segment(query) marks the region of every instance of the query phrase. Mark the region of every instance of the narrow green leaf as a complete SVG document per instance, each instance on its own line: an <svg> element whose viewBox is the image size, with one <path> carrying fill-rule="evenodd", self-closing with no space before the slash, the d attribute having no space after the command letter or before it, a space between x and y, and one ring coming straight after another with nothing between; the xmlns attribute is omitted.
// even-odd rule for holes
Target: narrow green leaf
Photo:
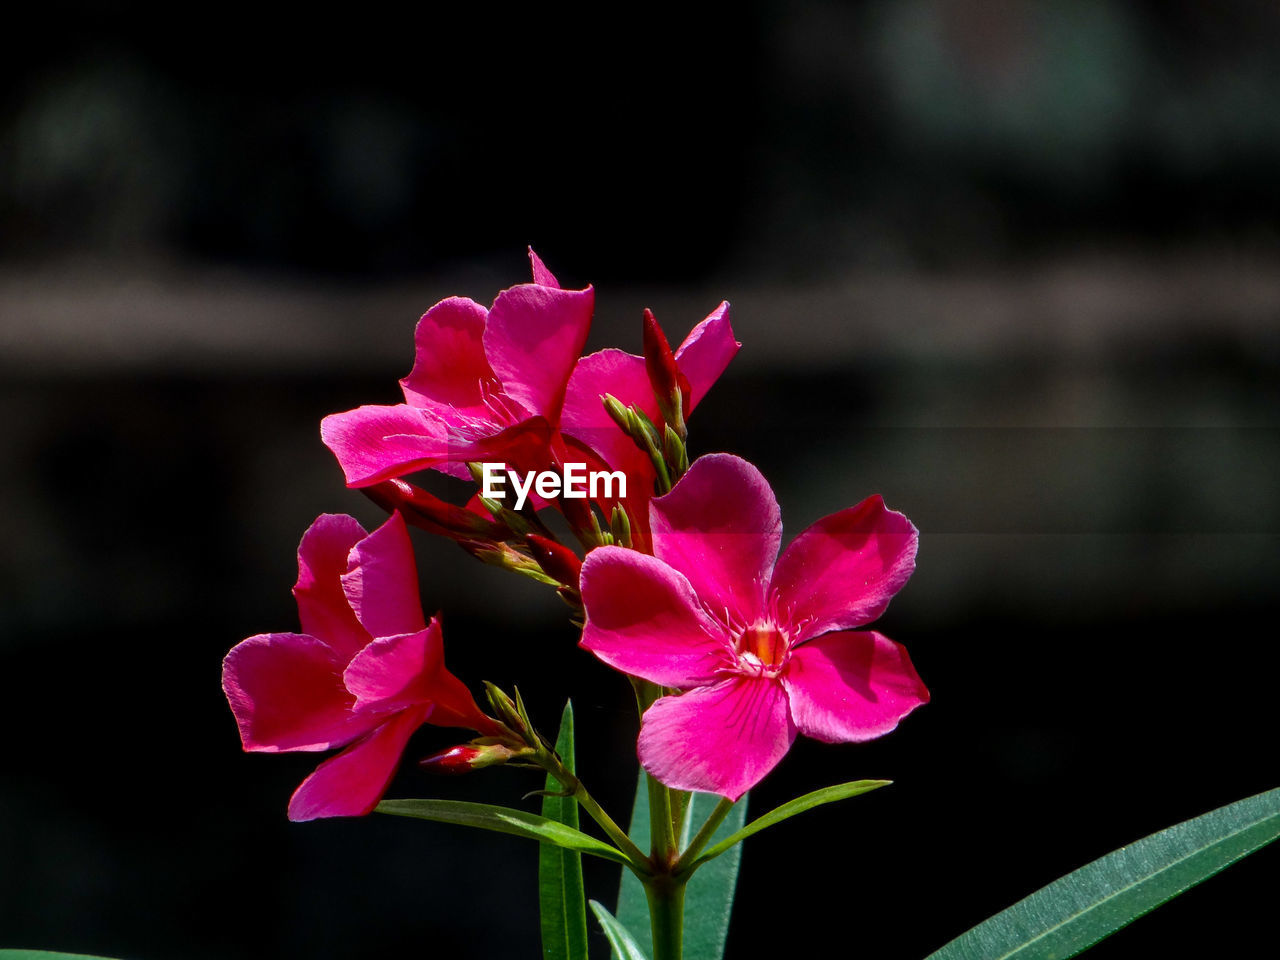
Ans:
<svg viewBox="0 0 1280 960"><path fill-rule="evenodd" d="M1113 852L1053 882L957 938L930 956L927 960L1064 960L1077 954L1146 913L1280 836L1280 788L1233 803L1166 829Z"/></svg>
<svg viewBox="0 0 1280 960"><path fill-rule="evenodd" d="M614 956L622 960L647 960L647 955L630 932L597 901L591 899L590 906L614 952Z"/></svg>
<svg viewBox="0 0 1280 960"><path fill-rule="evenodd" d="M684 960L720 960L723 955L741 855L739 848L715 863L704 866L688 881L684 904ZM628 870L623 870L619 895L617 916L620 922L635 933L637 940L645 950L651 950L652 944L648 906L642 883ZM710 794L692 793L684 821L684 828L677 845L683 849L717 804L720 798ZM640 770L629 835L643 848L648 846L649 835L649 808L646 774ZM747 800L745 796L738 801L717 830L714 839L721 839L742 827L745 820ZM615 951L615 960L623 960Z"/></svg>
<svg viewBox="0 0 1280 960"><path fill-rule="evenodd" d="M581 856L579 852L544 843L539 849L539 884L543 960L588 960L587 927ZM562 789L558 781L548 773L542 807L542 816L576 830L578 826L578 804L572 796L564 797L551 795ZM565 767L572 773L575 769L574 717L571 702L566 702L555 747Z"/></svg>
<svg viewBox="0 0 1280 960"><path fill-rule="evenodd" d="M39 950L13 949L0 949L0 960L109 960L105 958L89 955L54 952Z"/></svg>
<svg viewBox="0 0 1280 960"><path fill-rule="evenodd" d="M723 957L742 854L742 846L735 846L724 855L704 865L687 881L684 929L684 956L689 960L719 960ZM684 849L693 835L719 803L720 797L711 794L693 793L686 818L684 833L679 845ZM713 843L738 831L746 820L748 798L744 795L733 807L713 835Z"/></svg>
<svg viewBox="0 0 1280 960"><path fill-rule="evenodd" d="M589 854L619 863L626 863L625 857L612 846L570 827L544 817L515 809L492 805L458 801L423 799L383 800L375 809L379 813L478 827L528 838Z"/></svg>

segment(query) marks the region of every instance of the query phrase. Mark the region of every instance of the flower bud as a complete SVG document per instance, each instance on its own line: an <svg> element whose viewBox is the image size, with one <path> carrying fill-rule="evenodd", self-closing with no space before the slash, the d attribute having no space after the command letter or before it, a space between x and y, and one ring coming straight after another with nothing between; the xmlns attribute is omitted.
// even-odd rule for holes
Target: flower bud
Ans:
<svg viewBox="0 0 1280 960"><path fill-rule="evenodd" d="M664 333L650 310L644 310L643 337L646 371L652 389L664 419L682 439L687 435L685 420L687 416L691 392L689 381L681 371Z"/></svg>
<svg viewBox="0 0 1280 960"><path fill-rule="evenodd" d="M420 488L400 479L389 479L362 489L364 493L379 506L391 512L399 510L406 522L421 529L456 540L483 541L501 541L511 536L511 531L505 526L468 509L451 504Z"/></svg>
<svg viewBox="0 0 1280 960"><path fill-rule="evenodd" d="M483 682L488 699L493 709L503 723L518 737L528 743L533 735L531 727L527 724L519 705L514 701L503 691L493 683L485 681Z"/></svg>
<svg viewBox="0 0 1280 960"><path fill-rule="evenodd" d="M560 581L547 574L537 560L506 543L479 543L464 541L459 541L462 546L484 563L524 575L543 583L554 586L560 586Z"/></svg>
<svg viewBox="0 0 1280 960"><path fill-rule="evenodd" d="M672 481L678 480L690 468L686 446L677 433L670 425L665 425L664 430L664 457L671 472Z"/></svg>
<svg viewBox="0 0 1280 960"><path fill-rule="evenodd" d="M628 547L632 546L631 526L628 514L620 503L614 506L610 521L611 531L615 543Z"/></svg>
<svg viewBox="0 0 1280 960"><path fill-rule="evenodd" d="M607 413L622 430L629 434L633 431L629 410L624 404L611 394L607 394L602 397L603 404Z"/></svg>
<svg viewBox="0 0 1280 960"><path fill-rule="evenodd" d="M456 775L466 773L472 770L505 763L510 759L530 755L533 751L526 747L513 748L506 744L495 742L473 742L449 748L419 761L420 766L433 773Z"/></svg>
<svg viewBox="0 0 1280 960"><path fill-rule="evenodd" d="M560 583L577 588L581 566L581 560L571 549L556 541L531 533L526 539L532 555L543 571Z"/></svg>

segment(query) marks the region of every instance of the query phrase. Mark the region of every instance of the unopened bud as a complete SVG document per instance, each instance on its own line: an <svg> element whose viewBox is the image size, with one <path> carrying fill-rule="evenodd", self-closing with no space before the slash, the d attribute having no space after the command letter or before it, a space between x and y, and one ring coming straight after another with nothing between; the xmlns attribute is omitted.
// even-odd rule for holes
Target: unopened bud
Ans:
<svg viewBox="0 0 1280 960"><path fill-rule="evenodd" d="M631 420L628 409L624 404L611 394L605 394L602 398L603 405L607 413L624 432L631 433Z"/></svg>
<svg viewBox="0 0 1280 960"><path fill-rule="evenodd" d="M492 742L473 742L449 748L419 761L419 765L433 773L456 775L466 773L472 770L502 764L512 759L531 755L533 751L527 747L513 747L504 743Z"/></svg>
<svg viewBox="0 0 1280 960"><path fill-rule="evenodd" d="M671 473L672 481L678 480L688 470L689 464L686 446L675 430L669 424L664 427L664 455Z"/></svg>
<svg viewBox="0 0 1280 960"><path fill-rule="evenodd" d="M632 547L631 528L628 514L621 504L616 504L612 513L610 524L614 541L626 547Z"/></svg>
<svg viewBox="0 0 1280 960"><path fill-rule="evenodd" d="M548 575L536 560L505 543L473 543L469 544L464 542L463 546L484 563L524 575L548 585L559 586L560 581Z"/></svg>
<svg viewBox="0 0 1280 960"><path fill-rule="evenodd" d="M485 691L490 704L501 721L522 739L528 741L529 731L515 701L499 688L490 682L484 681Z"/></svg>
<svg viewBox="0 0 1280 960"><path fill-rule="evenodd" d="M533 558L545 573L554 578L560 583L576 588L581 568L581 560L571 549L556 541L531 533L526 540Z"/></svg>
<svg viewBox="0 0 1280 960"><path fill-rule="evenodd" d="M687 377L682 373L665 335L651 311L646 309L644 313L643 337L646 371L651 387L664 419L682 439L686 436L685 420L687 416L691 390Z"/></svg>
<svg viewBox="0 0 1280 960"><path fill-rule="evenodd" d="M399 510L406 522L434 534L443 535L455 540L500 541L510 536L511 532L505 525L486 518L475 512L444 501L427 491L400 479L391 479L363 488L363 492L379 506L389 511Z"/></svg>

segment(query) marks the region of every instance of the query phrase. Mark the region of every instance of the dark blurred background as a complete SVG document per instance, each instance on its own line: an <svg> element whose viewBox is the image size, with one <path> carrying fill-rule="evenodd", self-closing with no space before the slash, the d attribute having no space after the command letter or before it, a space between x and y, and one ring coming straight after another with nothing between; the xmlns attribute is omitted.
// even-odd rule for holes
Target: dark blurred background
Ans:
<svg viewBox="0 0 1280 960"><path fill-rule="evenodd" d="M264 6L44 5L11 28L0 97L0 667L6 735L0 774L0 942L138 959L536 955L535 849L518 839L385 818L289 825L284 804L316 756L244 756L218 685L221 656L245 635L297 628L291 595L297 538L320 511L380 517L342 478L316 434L321 416L365 402L394 402L420 312L455 292L483 301L526 276L530 242L566 285L598 285L592 345L639 349L640 308L650 305L675 338L727 297L743 351L693 419L693 452L729 450L757 462L775 485L789 532L877 491L923 530L917 574L880 623L909 649L935 700L874 745L831 747L802 740L751 800L756 813L827 782L887 776L895 786L773 829L747 845L729 957L807 953L824 930L864 957L917 958L1058 875L1164 826L1276 785L1280 487L1280 8L1265 2L938 0L844 3L744 3L717 20L685 8L559 13L544 9L276 11ZM423 537L420 558L425 606L444 607L450 666L469 682L519 683L548 729L568 693L578 707L584 775L605 804L626 816L635 723L627 685L582 654L556 597ZM1266 850L1101 945L1093 956L1206 955L1269 936L1280 851ZM391 792L515 803L537 783L516 770L438 782L407 765ZM611 904L616 875L589 865L588 893ZM411 757L449 741L426 729Z"/></svg>

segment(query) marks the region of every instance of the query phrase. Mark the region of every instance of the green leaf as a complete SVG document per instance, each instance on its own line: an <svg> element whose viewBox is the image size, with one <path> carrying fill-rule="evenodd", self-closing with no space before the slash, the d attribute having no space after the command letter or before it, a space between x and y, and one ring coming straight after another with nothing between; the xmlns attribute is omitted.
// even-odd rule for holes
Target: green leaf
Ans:
<svg viewBox="0 0 1280 960"><path fill-rule="evenodd" d="M589 854L619 863L625 863L626 859L617 849L584 833L548 818L515 809L492 805L458 801L423 799L383 800L375 809L379 813L478 827L528 838Z"/></svg>
<svg viewBox="0 0 1280 960"><path fill-rule="evenodd" d="M622 873L616 912L618 921L627 929L637 931L637 936L646 951L651 951L652 945L648 905L642 884L630 870L624 869ZM650 846L649 817L649 803L647 774L640 768L638 775L637 786L628 833L631 839L643 850L648 850ZM622 954L615 950L614 960L623 960Z"/></svg>
<svg viewBox="0 0 1280 960"><path fill-rule="evenodd" d="M539 850L539 889L543 960L588 960L586 911L583 885L581 853L544 843ZM576 830L578 826L578 804L572 796L563 797L552 794L563 789L557 780L548 773L542 807L542 816ZM574 718L571 702L566 702L555 749L569 773L575 770Z"/></svg>
<svg viewBox="0 0 1280 960"><path fill-rule="evenodd" d="M741 856L741 847L713 863L705 865L689 879L684 900L684 960L720 960L723 956ZM651 950L652 944L648 906L642 883L628 870L623 870L618 902L617 919L635 934L638 941L645 950ZM712 794L692 793L678 844L682 851L721 799ZM649 845L649 807L646 774L640 770L629 835L644 849ZM714 835L714 839L722 838L741 828L746 816L747 798L745 794L733 807Z"/></svg>
<svg viewBox="0 0 1280 960"><path fill-rule="evenodd" d="M795 815L821 805L863 794L887 785L892 781L883 780L861 780L823 788L785 803L709 847L704 853L695 860L693 867L720 856L748 837Z"/></svg>
<svg viewBox="0 0 1280 960"><path fill-rule="evenodd" d="M743 849L738 845L718 859L701 867L687 882L685 902L684 955L689 960L719 960L723 957ZM693 793L679 846L684 850L696 829L706 820L721 799L713 794ZM745 794L733 807L713 835L713 843L742 828L747 813L747 799Z"/></svg>
<svg viewBox="0 0 1280 960"><path fill-rule="evenodd" d="M614 952L614 956L624 960L647 960L647 956L630 932L597 901L593 900L589 904Z"/></svg>
<svg viewBox="0 0 1280 960"><path fill-rule="evenodd" d="M930 956L927 960L1062 960L1076 955L1146 913L1280 836L1280 788L1236 802L1166 829L1109 854L1052 883L958 937Z"/></svg>
<svg viewBox="0 0 1280 960"><path fill-rule="evenodd" d="M88 955L53 952L38 950L12 949L0 949L0 960L109 960L105 958Z"/></svg>

